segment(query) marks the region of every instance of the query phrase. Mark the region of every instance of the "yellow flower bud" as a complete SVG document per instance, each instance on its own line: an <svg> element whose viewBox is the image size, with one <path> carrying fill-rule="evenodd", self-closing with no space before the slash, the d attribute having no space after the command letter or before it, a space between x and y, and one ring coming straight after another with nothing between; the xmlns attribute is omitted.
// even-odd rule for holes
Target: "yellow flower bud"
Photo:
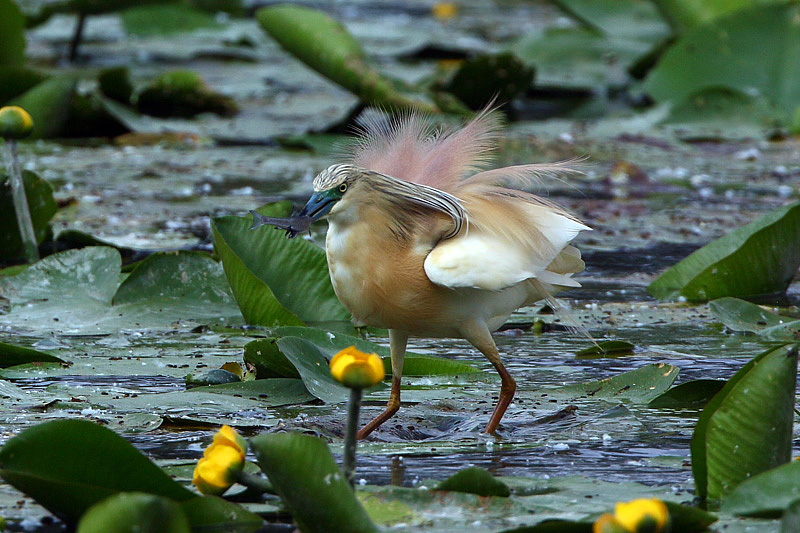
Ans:
<svg viewBox="0 0 800 533"><path fill-rule="evenodd" d="M654 498L652 499L638 499L626 503L622 502L615 504L614 518L628 531L632 533L664 533L669 531L670 521L669 511L663 501Z"/></svg>
<svg viewBox="0 0 800 533"><path fill-rule="evenodd" d="M330 362L331 373L334 378L347 387L357 389L367 388L381 382L384 378L385 374L383 362L377 354L367 354L351 346L337 353Z"/></svg>
<svg viewBox="0 0 800 533"><path fill-rule="evenodd" d="M220 431L215 434L212 444L204 452L204 456L198 462L195 468L192 482L202 494L221 495L236 482L238 474L244 467L247 444L245 439L229 426L223 426Z"/></svg>
<svg viewBox="0 0 800 533"><path fill-rule="evenodd" d="M615 518L613 515L607 513L600 516L593 524L593 533L628 533L628 530L623 527Z"/></svg>
<svg viewBox="0 0 800 533"><path fill-rule="evenodd" d="M431 11L434 17L440 20L446 20L450 19L454 17L458 14L458 9L457 5L451 2L438 2L432 6Z"/></svg>
<svg viewBox="0 0 800 533"><path fill-rule="evenodd" d="M21 139L28 136L31 132L33 128L33 122L29 113L22 108L17 106L7 106L0 108L0 137L7 139Z"/></svg>

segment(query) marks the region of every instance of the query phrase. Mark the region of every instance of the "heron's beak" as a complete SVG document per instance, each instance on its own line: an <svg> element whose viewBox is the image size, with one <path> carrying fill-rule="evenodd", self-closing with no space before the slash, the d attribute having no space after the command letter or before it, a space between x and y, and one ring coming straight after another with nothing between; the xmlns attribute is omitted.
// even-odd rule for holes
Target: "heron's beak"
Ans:
<svg viewBox="0 0 800 533"><path fill-rule="evenodd" d="M326 215L331 209L338 199L330 195L327 190L323 192L315 192L309 199L298 215L300 217L306 216L310 217L312 221L316 221Z"/></svg>

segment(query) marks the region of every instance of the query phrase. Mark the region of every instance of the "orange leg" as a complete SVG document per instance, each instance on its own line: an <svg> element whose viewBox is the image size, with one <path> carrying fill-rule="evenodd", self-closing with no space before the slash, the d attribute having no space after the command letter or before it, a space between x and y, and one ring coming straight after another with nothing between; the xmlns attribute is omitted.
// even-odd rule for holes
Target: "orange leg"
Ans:
<svg viewBox="0 0 800 533"><path fill-rule="evenodd" d="M366 437L395 414L400 406L401 379L402 375L404 357L408 338L408 334L395 330L389 330L392 373L392 384L390 396L386 409L362 428L358 433L357 438L360 440Z"/></svg>
<svg viewBox="0 0 800 533"><path fill-rule="evenodd" d="M478 321L473 321L464 325L461 332L467 340L480 351L494 366L501 378L501 388L498 402L484 431L485 433L494 434L510 403L513 399L516 389L516 383L503 364L495 343L486 324Z"/></svg>

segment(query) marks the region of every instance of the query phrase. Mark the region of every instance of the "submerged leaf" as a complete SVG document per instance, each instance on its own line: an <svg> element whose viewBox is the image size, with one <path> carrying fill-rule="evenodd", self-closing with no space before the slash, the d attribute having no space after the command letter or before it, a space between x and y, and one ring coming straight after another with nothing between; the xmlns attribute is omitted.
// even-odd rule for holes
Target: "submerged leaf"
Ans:
<svg viewBox="0 0 800 533"><path fill-rule="evenodd" d="M763 352L740 369L708 404L700 415L691 442L692 468L698 496L703 499L720 499L735 489L738 484L749 477L785 463L790 459L792 447L792 428L797 368L797 345L788 345Z"/></svg>
<svg viewBox="0 0 800 533"><path fill-rule="evenodd" d="M663 273L647 287L648 293L661 300L683 297L691 301L704 301L729 296L752 298L784 293L800 265L800 247L790 244L800 242L800 203L796 203L775 210L747 225L737 229L699 249Z"/></svg>

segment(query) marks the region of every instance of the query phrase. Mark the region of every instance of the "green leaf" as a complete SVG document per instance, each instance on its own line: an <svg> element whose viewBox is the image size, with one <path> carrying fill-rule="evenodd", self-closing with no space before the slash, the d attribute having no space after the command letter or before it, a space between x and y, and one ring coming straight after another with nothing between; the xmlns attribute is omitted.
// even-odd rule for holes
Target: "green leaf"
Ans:
<svg viewBox="0 0 800 533"><path fill-rule="evenodd" d="M258 531L263 525L263 519L256 514L247 510L241 506L216 496L199 496L183 501L179 504L187 517L193 531L223 531L227 533L248 533Z"/></svg>
<svg viewBox="0 0 800 533"><path fill-rule="evenodd" d="M294 366L278 348L276 338L268 338L266 339L257 339L246 344L244 348L244 361L255 366L257 379L274 378L300 378L300 375Z"/></svg>
<svg viewBox="0 0 800 533"><path fill-rule="evenodd" d="M749 298L784 293L800 265L800 247L788 244L800 242L800 203L796 203L775 210L747 225L735 230L699 249L666 271L648 286L648 293L659 299L675 299L682 296L691 301L703 301L730 296Z"/></svg>
<svg viewBox="0 0 800 533"><path fill-rule="evenodd" d="M8 101L22 94L48 78L48 76L37 71L23 66L0 65L0 105L4 104Z"/></svg>
<svg viewBox="0 0 800 533"><path fill-rule="evenodd" d="M348 320L349 316L337 299L330 281L324 250L300 238L287 239L282 232L269 228L250 231L251 217L229 217L215 218L212 222L215 244L237 302L247 323L270 326L279 325L302 325L306 321L339 321Z"/></svg>
<svg viewBox="0 0 800 533"><path fill-rule="evenodd" d="M53 188L48 182L32 172L27 170L22 172L23 184L36 238L38 243L43 242L50 232L49 223L57 211L57 205L53 196ZM7 186L7 174L0 169L0 254L0 260L6 260L18 258L24 256L24 251L20 237L16 214L10 187Z"/></svg>
<svg viewBox="0 0 800 533"><path fill-rule="evenodd" d="M436 490L462 492L474 494L481 496L489 496L508 497L511 493L509 487L504 483L496 479L491 473L484 469L479 467L470 467L461 470L455 474L437 484L433 489Z"/></svg>
<svg viewBox="0 0 800 533"><path fill-rule="evenodd" d="M320 10L298 5L283 4L259 9L256 13L256 18L263 29L279 43L281 47L311 68L356 95L366 104L384 108L416 109L431 113L440 112L439 108L427 97L395 80L384 75L368 64L362 48L342 24Z"/></svg>
<svg viewBox="0 0 800 533"><path fill-rule="evenodd" d="M189 320L211 320L237 314L234 299L221 266L206 254L196 252L180 251L178 252L161 252L152 254L140 262L118 288L113 299L113 305L140 316L149 315L153 316L168 315L165 321L171 321L177 317Z"/></svg>
<svg viewBox="0 0 800 533"><path fill-rule="evenodd" d="M11 0L0 0L0 66L12 65L13 66L22 66L25 60L24 55L25 46L24 23L24 16L15 2Z"/></svg>
<svg viewBox="0 0 800 533"><path fill-rule="evenodd" d="M597 381L567 386L556 389L555 393L574 395L578 394L608 400L626 400L635 403L646 403L665 392L671 385L677 377L680 369L678 367L662 363L645 365L635 370Z"/></svg>
<svg viewBox="0 0 800 533"><path fill-rule="evenodd" d="M243 382L231 383L208 386L191 389L192 393L211 393L252 399L258 401L265 407L274 407L306 403L314 399L300 379L279 378L261 379Z"/></svg>
<svg viewBox="0 0 800 533"><path fill-rule="evenodd" d="M713 514L693 506L679 504L668 500L663 500L668 510L671 520L671 531L685 533L705 532L711 524L717 521L717 516Z"/></svg>
<svg viewBox="0 0 800 533"><path fill-rule="evenodd" d="M0 342L0 368L36 362L41 362L66 363L62 359L40 351L20 346Z"/></svg>
<svg viewBox="0 0 800 533"><path fill-rule="evenodd" d="M173 480L128 442L112 431L94 423L82 420L58 420L44 423L25 430L8 441L0 450L0 474L6 482L33 498L44 507L70 523L75 523L89 507L118 492L144 492L180 501L196 496Z"/></svg>
<svg viewBox="0 0 800 533"><path fill-rule="evenodd" d="M759 6L784 2L786 0L652 0L659 10L671 23L677 29L684 30L712 20L744 8Z"/></svg>
<svg viewBox="0 0 800 533"><path fill-rule="evenodd" d="M797 500L787 508L782 518L781 523L780 533L792 533L800 531L800 500Z"/></svg>
<svg viewBox="0 0 800 533"><path fill-rule="evenodd" d="M301 531L306 533L349 532L369 532L377 530L356 498L352 489L334 460L326 443L317 437L293 433L262 434L250 440L259 465L271 482L291 512Z"/></svg>
<svg viewBox="0 0 800 533"><path fill-rule="evenodd" d="M10 102L9 105L15 105L23 108L32 116L34 126L30 138L36 139L57 137L64 134L70 108L70 103L74 96L77 83L76 79L64 76L46 79Z"/></svg>
<svg viewBox="0 0 800 533"><path fill-rule="evenodd" d="M580 350L576 352L576 355L580 357L591 356L609 356L628 355L632 354L635 348L635 344L625 341L614 340L610 341L603 341L586 348Z"/></svg>
<svg viewBox="0 0 800 533"><path fill-rule="evenodd" d="M759 93L782 110L785 121L789 122L800 98L800 26L795 22L800 14L800 6L793 3L751 7L691 28L665 53L645 81L644 88L657 102L680 101L702 89L714 87L730 88L748 94Z"/></svg>
<svg viewBox="0 0 800 533"><path fill-rule="evenodd" d="M173 500L155 495L138 492L120 492L105 499L92 506L81 518L76 533L190 533L190 528L188 521L179 504Z"/></svg>
<svg viewBox="0 0 800 533"><path fill-rule="evenodd" d="M273 334L277 336L295 336L310 341L323 351L328 359L341 350L350 346L354 346L361 351L369 353L376 353L382 357L387 374L391 373L390 351L388 347L382 346L360 338L342 333L335 333L316 328L287 327L273 329ZM481 372L478 368L466 363L430 355L407 352L404 359L403 375L409 377L440 375L454 375Z"/></svg>
<svg viewBox="0 0 800 533"><path fill-rule="evenodd" d="M298 371L306 387L310 393L327 403L340 403L346 401L349 397L351 391L337 382L330 374L329 363L325 353L320 350L314 343L298 337L282 337L277 343L280 350L295 367Z"/></svg>
<svg viewBox="0 0 800 533"><path fill-rule="evenodd" d="M205 386L209 386L232 383L241 382L241 378L232 372L222 369L212 369L196 376L192 374L187 375L185 379L185 385L187 389L195 388Z"/></svg>
<svg viewBox="0 0 800 533"><path fill-rule="evenodd" d="M721 380L714 380L702 379L689 381L670 389L652 400L648 405L649 408L692 409L701 409L722 389L726 382Z"/></svg>
<svg viewBox="0 0 800 533"><path fill-rule="evenodd" d="M797 369L797 345L787 345L763 352L740 369L708 404L699 417L691 442L692 467L697 493L700 498L716 500L726 496L741 482L749 477L786 463L791 457L793 412Z"/></svg>
<svg viewBox="0 0 800 533"><path fill-rule="evenodd" d="M471 109L476 111L482 109L494 101L508 103L521 94L525 93L533 83L535 69L527 65L509 51L498 54L482 54L466 59L460 66L443 88L448 92L454 95Z"/></svg>
<svg viewBox="0 0 800 533"><path fill-rule="evenodd" d="M800 462L794 461L761 473L743 481L725 498L720 508L721 512L744 516L778 517L794 502L800 499Z"/></svg>
<svg viewBox="0 0 800 533"><path fill-rule="evenodd" d="M786 341L800 339L800 320L793 318L779 315L766 310L755 304L735 298L728 297L715 300L709 303L710 311L727 327L736 331L747 331L759 334L770 339Z"/></svg>
<svg viewBox="0 0 800 533"><path fill-rule="evenodd" d="M122 22L126 32L132 35L142 36L169 35L176 33L187 32L205 28L214 28L220 26L212 16L189 5L180 3L176 4L135 6L125 10L121 15Z"/></svg>

